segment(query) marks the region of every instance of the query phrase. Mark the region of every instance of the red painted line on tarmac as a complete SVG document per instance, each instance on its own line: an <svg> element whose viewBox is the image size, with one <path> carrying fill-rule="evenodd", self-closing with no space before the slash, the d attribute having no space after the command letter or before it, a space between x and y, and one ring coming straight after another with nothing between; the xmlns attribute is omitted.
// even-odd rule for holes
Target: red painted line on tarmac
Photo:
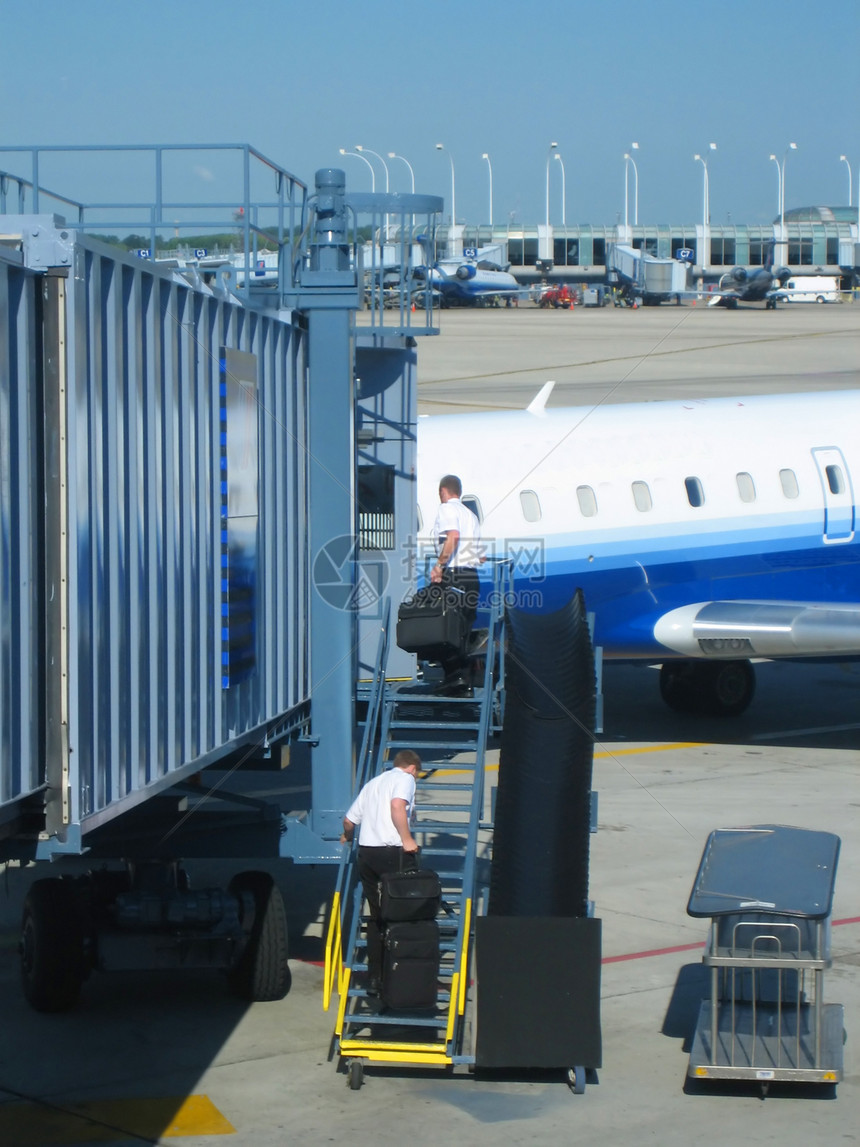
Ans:
<svg viewBox="0 0 860 1147"><path fill-rule="evenodd" d="M704 947L704 942L686 944L619 955L605 957L601 960L601 964L609 964L696 950ZM832 920L832 927L855 924L860 924L860 916ZM324 967L324 961L316 960L306 960L300 962L319 967Z"/></svg>
<svg viewBox="0 0 860 1147"><path fill-rule="evenodd" d="M603 957L601 964L608 964L677 953L687 951L692 951L704 947L704 942L701 942L625 954L615 956ZM832 921L833 927L860 923L860 916L840 919Z"/></svg>
<svg viewBox="0 0 860 1147"><path fill-rule="evenodd" d="M676 953L695 950L704 947L704 942L698 942L689 944L650 950L614 956L604 957L600 963L607 964Z"/></svg>

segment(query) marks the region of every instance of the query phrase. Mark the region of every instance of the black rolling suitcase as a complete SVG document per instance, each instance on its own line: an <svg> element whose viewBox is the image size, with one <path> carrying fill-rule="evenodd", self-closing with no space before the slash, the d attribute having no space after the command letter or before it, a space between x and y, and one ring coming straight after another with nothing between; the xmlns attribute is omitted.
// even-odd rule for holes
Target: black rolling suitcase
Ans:
<svg viewBox="0 0 860 1147"><path fill-rule="evenodd" d="M396 634L396 643L401 649L418 654L425 661L436 661L462 654L465 642L465 632L463 612L463 591L454 587L431 584L421 589L413 596L405 600L399 607Z"/></svg>
<svg viewBox="0 0 860 1147"><path fill-rule="evenodd" d="M394 1011L433 1010L437 1004L438 978L440 955L438 926L434 919L387 924L384 936L383 971L381 989L381 1002Z"/></svg>
<svg viewBox="0 0 860 1147"><path fill-rule="evenodd" d="M435 919L441 905L441 884L437 873L430 869L409 869L382 874L380 881L380 918L387 923L410 922Z"/></svg>

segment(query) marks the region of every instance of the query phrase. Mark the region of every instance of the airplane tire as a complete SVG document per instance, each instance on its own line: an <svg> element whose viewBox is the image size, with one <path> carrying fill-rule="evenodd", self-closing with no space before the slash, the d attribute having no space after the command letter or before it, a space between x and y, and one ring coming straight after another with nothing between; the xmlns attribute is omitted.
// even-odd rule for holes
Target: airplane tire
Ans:
<svg viewBox="0 0 860 1147"><path fill-rule="evenodd" d="M660 668L660 691L664 702L676 712L726 717L737 716L749 706L755 691L755 674L749 660L718 661L710 662L687 660L666 662Z"/></svg>
<svg viewBox="0 0 860 1147"><path fill-rule="evenodd" d="M703 676L703 699L707 707L707 712L717 716L736 716L746 710L752 700L755 690L755 674L752 666L748 660L736 660L706 663L702 668L708 671Z"/></svg>

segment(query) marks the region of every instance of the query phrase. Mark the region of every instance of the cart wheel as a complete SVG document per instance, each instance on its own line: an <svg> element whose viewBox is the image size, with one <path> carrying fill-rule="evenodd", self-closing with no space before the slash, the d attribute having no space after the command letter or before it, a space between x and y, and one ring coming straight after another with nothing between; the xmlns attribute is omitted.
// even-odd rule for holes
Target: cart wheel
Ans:
<svg viewBox="0 0 860 1147"><path fill-rule="evenodd" d="M348 1085L351 1090L359 1090L363 1082L363 1061L360 1059L351 1059L348 1064L347 1069L347 1079Z"/></svg>
<svg viewBox="0 0 860 1147"><path fill-rule="evenodd" d="M567 1075L568 1083L574 1093L578 1095L586 1093L586 1074L584 1066L577 1066L568 1069Z"/></svg>

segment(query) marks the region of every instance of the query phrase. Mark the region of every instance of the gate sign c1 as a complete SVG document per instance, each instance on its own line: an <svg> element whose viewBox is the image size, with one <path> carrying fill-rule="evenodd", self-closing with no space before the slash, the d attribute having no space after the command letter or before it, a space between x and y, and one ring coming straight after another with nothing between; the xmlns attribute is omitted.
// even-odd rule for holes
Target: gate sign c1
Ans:
<svg viewBox="0 0 860 1147"><path fill-rule="evenodd" d="M138 258L145 259L149 259L151 256L151 249L147 248L139 248L134 252Z"/></svg>
<svg viewBox="0 0 860 1147"><path fill-rule="evenodd" d="M474 247L464 247L463 252L464 258L469 259L477 259L478 253L478 249Z"/></svg>

